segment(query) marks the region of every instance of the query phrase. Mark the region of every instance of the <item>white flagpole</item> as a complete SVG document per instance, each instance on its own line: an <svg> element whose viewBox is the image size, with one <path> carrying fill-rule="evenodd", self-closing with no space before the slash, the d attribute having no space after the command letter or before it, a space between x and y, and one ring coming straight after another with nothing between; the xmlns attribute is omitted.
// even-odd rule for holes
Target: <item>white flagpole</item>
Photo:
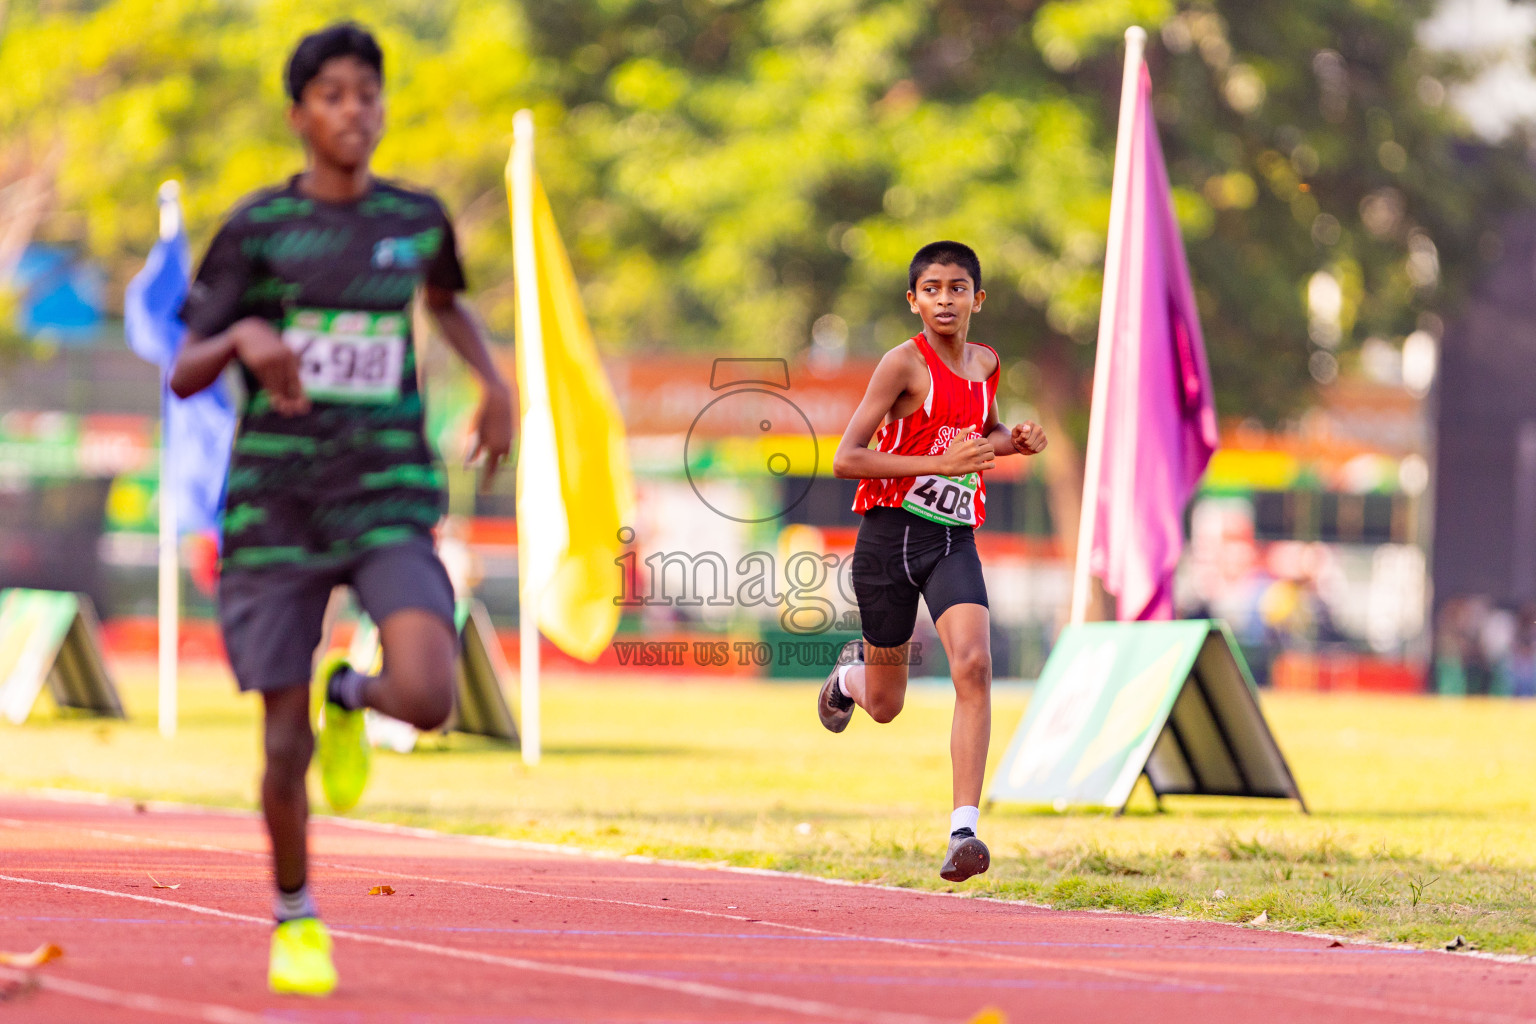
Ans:
<svg viewBox="0 0 1536 1024"><path fill-rule="evenodd" d="M532 111L524 109L515 114L511 212L515 284L518 303L518 344L532 384L526 391L540 395L532 401L544 401L543 344L533 226L534 126ZM529 524L519 501L518 513L519 611L520 660L521 748L524 763L531 766L539 764L541 751L539 679L540 669L537 594L532 593ZM522 412L524 427L521 434L526 443L528 419L540 411L526 407Z"/></svg>
<svg viewBox="0 0 1536 1024"><path fill-rule="evenodd" d="M169 454L168 394L162 381L162 423L159 492L158 581L158 727L163 738L175 736L178 715L177 688L179 632L179 578L178 535L173 467ZM180 231L179 185L174 179L163 183L159 190L160 240L173 240Z"/></svg>
<svg viewBox="0 0 1536 1024"><path fill-rule="evenodd" d="M1070 623L1084 623L1091 588L1089 566L1096 524L1111 361L1116 326L1111 315L1118 307L1120 275L1123 258L1121 249L1130 175L1131 140L1134 109L1147 33L1140 26L1132 26L1125 31L1126 49L1113 180L1103 288L1085 464L1085 476L1074 570Z"/></svg>

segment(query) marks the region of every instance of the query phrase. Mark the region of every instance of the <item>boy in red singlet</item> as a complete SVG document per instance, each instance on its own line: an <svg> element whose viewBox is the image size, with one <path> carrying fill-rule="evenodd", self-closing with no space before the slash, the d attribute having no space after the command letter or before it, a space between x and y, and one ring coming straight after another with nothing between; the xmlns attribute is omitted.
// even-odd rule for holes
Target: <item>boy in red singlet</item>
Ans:
<svg viewBox="0 0 1536 1024"><path fill-rule="evenodd" d="M947 856L940 873L945 880L961 881L988 870L991 855L976 833L990 730L990 625L986 591L973 534L986 518L985 473L1000 455L1039 453L1048 443L1042 427L1029 421L1008 429L1000 423L996 401L1001 359L989 346L966 342L970 318L984 303L979 261L972 248L956 242L941 241L922 246L910 264L908 301L924 330L883 356L833 458L835 476L860 480L853 509L864 516L853 555L852 579L861 614L863 638L849 643L821 690L818 702L819 719L829 731L842 732L857 704L879 723L889 722L902 710L908 678L907 653L920 594L925 600L950 663L957 698L951 737L954 803Z"/></svg>

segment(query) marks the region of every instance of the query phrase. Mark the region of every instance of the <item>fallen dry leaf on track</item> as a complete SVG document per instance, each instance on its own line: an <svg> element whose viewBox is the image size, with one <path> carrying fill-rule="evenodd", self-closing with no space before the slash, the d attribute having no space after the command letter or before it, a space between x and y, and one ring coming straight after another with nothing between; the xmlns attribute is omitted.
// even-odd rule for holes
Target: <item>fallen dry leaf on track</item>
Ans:
<svg viewBox="0 0 1536 1024"><path fill-rule="evenodd" d="M372 887L368 892L368 895L373 896L382 895L386 896L395 894L395 890L390 885L380 885Z"/></svg>
<svg viewBox="0 0 1536 1024"><path fill-rule="evenodd" d="M63 949L51 942L38 947L30 953L24 954L0 953L0 965L26 969L36 968L53 960L61 958L64 954Z"/></svg>
<svg viewBox="0 0 1536 1024"><path fill-rule="evenodd" d="M160 883L153 875L147 873L147 875L153 883L153 887L157 889L179 889L181 883L171 884Z"/></svg>

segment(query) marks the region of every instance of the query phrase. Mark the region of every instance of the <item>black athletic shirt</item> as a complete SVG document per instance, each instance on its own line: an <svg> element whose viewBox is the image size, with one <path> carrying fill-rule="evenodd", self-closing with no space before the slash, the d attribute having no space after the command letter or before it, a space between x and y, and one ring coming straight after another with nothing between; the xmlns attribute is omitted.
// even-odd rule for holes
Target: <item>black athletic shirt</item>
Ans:
<svg viewBox="0 0 1536 1024"><path fill-rule="evenodd" d="M257 192L237 206L211 243L180 313L189 330L207 339L249 315L267 319L299 353L312 408L308 414L286 418L271 409L267 394L242 364L247 396L228 477L222 558L226 570L345 560L363 550L429 532L443 512L443 473L423 433L423 411L411 331L410 305L419 284L462 291L465 282L450 221L435 196L376 179L366 196L346 204L317 201L299 192L297 176L281 186Z"/></svg>

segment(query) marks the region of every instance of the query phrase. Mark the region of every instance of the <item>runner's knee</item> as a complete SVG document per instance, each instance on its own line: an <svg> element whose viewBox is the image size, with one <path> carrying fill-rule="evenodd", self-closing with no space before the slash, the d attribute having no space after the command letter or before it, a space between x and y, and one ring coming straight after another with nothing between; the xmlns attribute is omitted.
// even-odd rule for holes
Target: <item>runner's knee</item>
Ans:
<svg viewBox="0 0 1536 1024"><path fill-rule="evenodd" d="M457 674L458 642L451 628L425 611L406 609L387 618L382 627L384 686L389 694L385 706L390 714L424 731L439 728L451 715Z"/></svg>
<svg viewBox="0 0 1536 1024"><path fill-rule="evenodd" d="M280 785L295 784L301 787L313 753L314 739L305 722L303 728L274 728L269 724L265 737L266 771L269 781Z"/></svg>
<svg viewBox="0 0 1536 1024"><path fill-rule="evenodd" d="M883 724L888 723L898 716L904 705L904 694L872 694L867 697L868 705L865 710L877 722Z"/></svg>
<svg viewBox="0 0 1536 1024"><path fill-rule="evenodd" d="M992 676L992 663L989 649L984 645L967 645L950 657L951 672L957 691L964 692L982 693L989 687Z"/></svg>
<svg viewBox="0 0 1536 1024"><path fill-rule="evenodd" d="M412 709L415 713L408 719L413 726L423 731L431 731L439 728L448 720L453 708L452 691L447 685L425 689L415 696Z"/></svg>
<svg viewBox="0 0 1536 1024"><path fill-rule="evenodd" d="M293 784L301 787L313 752L314 742L309 719L309 691L307 686L296 685L264 694L265 712L263 734L267 781L278 785Z"/></svg>
<svg viewBox="0 0 1536 1024"><path fill-rule="evenodd" d="M437 729L445 723L452 711L455 667L451 661L438 665L426 658L406 667L391 666L388 675L388 684L398 696L400 716L416 728L426 731Z"/></svg>

